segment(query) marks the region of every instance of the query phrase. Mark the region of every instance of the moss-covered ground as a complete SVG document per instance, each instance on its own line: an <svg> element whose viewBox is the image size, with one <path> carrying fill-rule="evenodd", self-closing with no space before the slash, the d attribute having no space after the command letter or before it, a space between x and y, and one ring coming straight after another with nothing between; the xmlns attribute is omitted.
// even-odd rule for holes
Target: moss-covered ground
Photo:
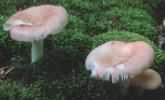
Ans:
<svg viewBox="0 0 165 100"><path fill-rule="evenodd" d="M111 82L107 82L93 79L91 79L88 71L86 71L84 64L85 59L91 49L107 41L115 40L130 41L136 41L140 40L145 41L150 44L154 48L155 52L155 58L154 63L152 67L160 73L162 78L163 84L165 84L165 51L159 48L157 42L157 38L158 34L156 26L157 26L157 23L154 10L158 7L158 4L160 4L161 0L99 0L0 0L0 67L8 66L9 67L15 67L5 78L3 77L0 81L0 100L147 100L165 100L165 88L161 88L151 91L141 91L136 88L130 88L126 95L122 95L119 85L111 84ZM8 32L3 31L2 27L7 18L17 11L17 10L40 4L55 4L64 6L67 10L69 14L69 22L65 29L60 33L54 36L49 36L45 41L44 58L35 64L30 64L30 49L31 45L27 43L22 43L11 40L9 36Z"/></svg>

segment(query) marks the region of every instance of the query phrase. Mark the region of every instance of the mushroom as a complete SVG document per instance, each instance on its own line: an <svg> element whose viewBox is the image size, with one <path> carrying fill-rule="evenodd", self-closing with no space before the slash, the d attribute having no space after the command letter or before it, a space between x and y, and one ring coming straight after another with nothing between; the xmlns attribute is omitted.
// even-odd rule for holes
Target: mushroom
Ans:
<svg viewBox="0 0 165 100"><path fill-rule="evenodd" d="M86 59L85 64L87 70L91 71L91 77L94 77L98 79L109 80L113 81L112 82L112 83L116 83L120 81L121 80L127 80L133 78L138 75L142 73L142 72L150 67L153 62L154 57L154 53L152 47L146 43L142 41L131 42L113 41L109 41L97 47L90 52Z"/></svg>
<svg viewBox="0 0 165 100"><path fill-rule="evenodd" d="M66 11L62 6L46 5L39 5L41 6L36 6L25 9L26 10L19 11L8 19L4 25L4 30L8 31L10 32L10 36L13 40L26 42L30 42L32 43L31 54L31 62L33 63L39 60L43 55L43 41L47 36L51 34L53 35L61 31L67 23L68 21L68 15Z"/></svg>
<svg viewBox="0 0 165 100"><path fill-rule="evenodd" d="M132 79L130 81L129 85L133 87L137 87L148 90L152 90L156 89L160 87L162 83L161 77L160 77L159 73L152 69L146 69L144 72L139 75L138 75Z"/></svg>

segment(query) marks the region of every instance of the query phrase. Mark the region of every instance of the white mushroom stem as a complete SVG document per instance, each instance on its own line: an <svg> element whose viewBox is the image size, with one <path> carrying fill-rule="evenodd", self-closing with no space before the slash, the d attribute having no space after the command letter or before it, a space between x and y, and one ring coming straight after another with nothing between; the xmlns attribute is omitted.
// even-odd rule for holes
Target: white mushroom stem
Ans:
<svg viewBox="0 0 165 100"><path fill-rule="evenodd" d="M42 58L43 54L43 40L37 40L39 41L34 41L32 42L31 55L31 63L34 63L38 61L38 60Z"/></svg>

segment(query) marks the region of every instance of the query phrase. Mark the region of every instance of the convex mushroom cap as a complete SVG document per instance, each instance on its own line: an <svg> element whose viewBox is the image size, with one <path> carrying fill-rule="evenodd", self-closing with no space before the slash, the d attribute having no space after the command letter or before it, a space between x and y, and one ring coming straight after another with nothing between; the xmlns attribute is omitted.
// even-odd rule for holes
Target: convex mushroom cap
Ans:
<svg viewBox="0 0 165 100"><path fill-rule="evenodd" d="M132 78L140 74L146 69L150 67L153 62L154 56L154 52L151 46L148 44L142 41L131 42L115 41L109 41L97 47L90 52L86 59L85 66L86 64L86 69L91 71L91 76L99 79L108 80L112 80L112 83L115 83L119 81L120 80L126 80L130 78Z"/></svg>
<svg viewBox="0 0 165 100"><path fill-rule="evenodd" d="M39 5L41 6L36 6L25 9L26 10L19 11L8 19L6 23L4 25L4 29L8 31L10 31L10 37L15 40L20 41L30 42L40 40L45 38L50 34L54 34L60 32L64 27L67 23L68 19L68 16L66 11L62 6L46 5Z"/></svg>

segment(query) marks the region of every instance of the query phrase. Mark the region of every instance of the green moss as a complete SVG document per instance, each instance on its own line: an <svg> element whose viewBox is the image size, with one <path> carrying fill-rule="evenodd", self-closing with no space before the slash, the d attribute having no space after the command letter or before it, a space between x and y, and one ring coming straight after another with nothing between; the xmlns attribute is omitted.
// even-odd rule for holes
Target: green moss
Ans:
<svg viewBox="0 0 165 100"><path fill-rule="evenodd" d="M7 41L6 42L8 35L3 29L3 24L5 20L5 17L4 16L0 16L0 41L1 47L3 44L3 46L7 44L5 44Z"/></svg>
<svg viewBox="0 0 165 100"><path fill-rule="evenodd" d="M107 98L112 98L116 96L119 96L120 94L118 88L120 87L116 87L109 82L99 81L92 79L89 78L89 74L85 71L84 67L82 66L83 68L78 69L80 70L70 72L70 74L64 75L62 75L64 76L59 78L61 79L54 79L54 80L50 82L51 81L45 81L45 82L42 87L44 87L44 94L52 100L54 98L58 100L60 100L62 97L69 100L97 100L98 98L99 97L104 100ZM107 95L110 93L112 95ZM111 92L112 91L114 92Z"/></svg>
<svg viewBox="0 0 165 100"><path fill-rule="evenodd" d="M156 34L155 22L154 21L152 17L143 9L128 7L130 8L121 8L115 7L109 10L99 11L98 12L86 13L79 17L86 22L86 28L84 29L86 33L86 34L95 35L103 33L108 31L117 30L128 31L138 33L148 37L152 40L155 40Z"/></svg>
<svg viewBox="0 0 165 100"><path fill-rule="evenodd" d="M132 0L111 0L110 3L111 6L114 7L118 7L123 9L124 8L132 7L137 8L144 8L144 0L134 0L132 3ZM107 0L107 1L108 1L109 0Z"/></svg>
<svg viewBox="0 0 165 100"><path fill-rule="evenodd" d="M0 16L4 15L3 16L9 15L15 12L16 8L15 9L16 2L17 4L16 0L1 0L0 5L1 9L0 10L1 14L0 12Z"/></svg>
<svg viewBox="0 0 165 100"><path fill-rule="evenodd" d="M110 41L114 40L123 41L129 42L136 41L146 41L147 43L154 44L147 38L146 38L143 36L136 33L129 32L123 31L111 31L113 32L109 32L102 34L98 35L94 37L93 38L94 42L93 43L93 47L95 47L106 42L106 41Z"/></svg>
<svg viewBox="0 0 165 100"><path fill-rule="evenodd" d="M1 79L0 84L0 98L3 100L20 100L31 99L36 100L41 99L40 96L41 98L40 88L38 83L35 83L28 86L26 86L21 83L14 81L9 80L3 81Z"/></svg>
<svg viewBox="0 0 165 100"><path fill-rule="evenodd" d="M54 36L52 39L54 42L53 44L57 46L64 47L68 47L66 46L71 47L76 47L74 48L84 46L86 46L84 47L89 48L91 47L92 41L91 37L87 35L80 32L74 32L66 33L68 32L63 32L61 33L60 33Z"/></svg>
<svg viewBox="0 0 165 100"><path fill-rule="evenodd" d="M161 63L165 61L165 51L164 50L156 49L156 55L155 60L156 58L155 63L159 65Z"/></svg>
<svg viewBox="0 0 165 100"><path fill-rule="evenodd" d="M64 31L68 33L71 32L85 32L86 28L86 23L84 22L85 21L80 18L76 16L72 15L69 16L69 21Z"/></svg>
<svg viewBox="0 0 165 100"><path fill-rule="evenodd" d="M156 32L155 25L154 27L155 23L156 22L154 22L152 17L144 10L135 8L132 8L124 9L115 8L113 9L109 12L108 12L112 21L112 25L113 29L115 29L127 31L138 33L145 36L149 37L151 40L155 40ZM114 20L112 19L117 18Z"/></svg>

